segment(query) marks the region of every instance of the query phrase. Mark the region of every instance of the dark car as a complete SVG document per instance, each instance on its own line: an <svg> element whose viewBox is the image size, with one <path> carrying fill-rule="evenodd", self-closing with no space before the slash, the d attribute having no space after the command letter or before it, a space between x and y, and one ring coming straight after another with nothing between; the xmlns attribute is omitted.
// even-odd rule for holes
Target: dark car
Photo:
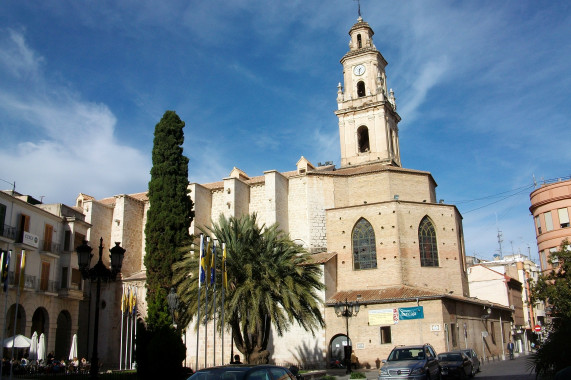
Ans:
<svg viewBox="0 0 571 380"><path fill-rule="evenodd" d="M460 351L464 352L472 361L473 369L472 376L473 376L477 373L475 372L480 372L480 361L478 356L474 349L464 349Z"/></svg>
<svg viewBox="0 0 571 380"><path fill-rule="evenodd" d="M206 368L198 371L188 378L188 380L296 380L296 378L287 368L273 365L258 365L236 364L232 364L230 365Z"/></svg>
<svg viewBox="0 0 571 380"><path fill-rule="evenodd" d="M444 379L465 379L472 376L473 370L472 360L462 351L452 351L438 354L438 360L440 364L442 377Z"/></svg>
<svg viewBox="0 0 571 380"><path fill-rule="evenodd" d="M384 365L380 368L378 380L387 380L410 379L419 380L440 379L440 367L433 347L429 344L422 345L400 346L393 348L387 360L383 360Z"/></svg>

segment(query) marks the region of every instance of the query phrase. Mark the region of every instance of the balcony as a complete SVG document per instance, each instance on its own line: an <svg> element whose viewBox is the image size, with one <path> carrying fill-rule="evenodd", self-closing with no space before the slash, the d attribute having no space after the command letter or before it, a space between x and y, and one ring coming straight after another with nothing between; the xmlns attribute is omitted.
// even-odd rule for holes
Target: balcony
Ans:
<svg viewBox="0 0 571 380"><path fill-rule="evenodd" d="M6 239L7 241L12 242L16 240L16 228L8 225L6 224L0 224L0 238Z"/></svg>
<svg viewBox="0 0 571 380"><path fill-rule="evenodd" d="M61 254L61 244L58 243L54 243L50 241L45 240L41 240L40 239L39 246L42 252L47 253L57 254Z"/></svg>

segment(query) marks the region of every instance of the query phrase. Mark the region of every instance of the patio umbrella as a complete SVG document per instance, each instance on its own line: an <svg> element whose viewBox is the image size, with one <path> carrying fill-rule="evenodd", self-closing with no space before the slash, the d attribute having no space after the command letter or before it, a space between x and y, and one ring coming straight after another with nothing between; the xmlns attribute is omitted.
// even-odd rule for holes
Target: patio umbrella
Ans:
<svg viewBox="0 0 571 380"><path fill-rule="evenodd" d="M38 361L42 360L45 361L46 359L46 349L45 338L44 333L42 333L39 338L38 349Z"/></svg>
<svg viewBox="0 0 571 380"><path fill-rule="evenodd" d="M78 335L74 334L72 340L72 342L69 356L69 360L72 360L77 357L77 336Z"/></svg>
<svg viewBox="0 0 571 380"><path fill-rule="evenodd" d="M2 346L6 348L26 348L30 347L31 343L31 339L28 338L22 335L15 335L15 336L7 338L2 342Z"/></svg>
<svg viewBox="0 0 571 380"><path fill-rule="evenodd" d="M37 333L38 332L34 331L33 336L32 334L28 358L31 360L37 360L38 352L38 338Z"/></svg>

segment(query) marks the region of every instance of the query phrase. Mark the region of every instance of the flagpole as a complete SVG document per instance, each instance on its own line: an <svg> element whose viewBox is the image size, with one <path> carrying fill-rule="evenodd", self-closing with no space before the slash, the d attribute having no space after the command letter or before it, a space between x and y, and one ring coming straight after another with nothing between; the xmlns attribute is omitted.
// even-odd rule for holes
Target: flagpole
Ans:
<svg viewBox="0 0 571 380"><path fill-rule="evenodd" d="M135 343L133 344L132 351L135 350L136 352L136 345L137 327L137 320L138 319L134 318L134 329ZM133 363L131 360L131 369L133 369Z"/></svg>
<svg viewBox="0 0 571 380"><path fill-rule="evenodd" d="M122 284L121 309L120 307L121 313L121 322L120 343L120 347L119 370L122 370L122 364L123 344L123 335L124 315L124 302L125 284Z"/></svg>
<svg viewBox="0 0 571 380"><path fill-rule="evenodd" d="M14 344L17 328L17 321L19 304L21 288L24 284L25 280L24 275L25 277L26 250L22 250L22 254L20 262L20 269L19 273L18 284L16 284L17 288L16 306L15 310L13 335L12 346L11 354L12 358L10 366L10 380L12 380L13 371L14 353Z"/></svg>
<svg viewBox="0 0 571 380"><path fill-rule="evenodd" d="M136 325L136 307L137 297L136 288L137 287L133 286L132 306L131 307L132 309L130 314L131 322L131 332L129 346L130 349L129 354L129 369L132 369L132 364L133 348L134 332Z"/></svg>
<svg viewBox="0 0 571 380"><path fill-rule="evenodd" d="M205 335L204 356L205 354L204 361L204 367L207 368L207 350L208 342L207 338L208 334L207 328L208 324L208 285L205 281L205 314L204 321ZM210 237L207 237L207 247L206 268L205 267L206 272L208 272L210 263L208 263L208 251L210 247Z"/></svg>
<svg viewBox="0 0 571 380"><path fill-rule="evenodd" d="M216 244L216 240L213 240L213 249L212 253L213 257L212 261L213 267L211 270L211 284L213 284L213 365L216 366L216 308L216 283L215 279L216 267L216 252L215 248Z"/></svg>
<svg viewBox="0 0 571 380"><path fill-rule="evenodd" d="M130 286L126 286L125 303L125 313L127 313L126 320L125 338L126 346L125 356L124 361L124 366L126 370L128 367L128 359L129 347L127 346L129 339L130 330L129 315L128 311L129 303L129 294L131 290Z"/></svg>
<svg viewBox="0 0 571 380"><path fill-rule="evenodd" d="M202 260L204 245L203 239L203 235L201 232L200 237L199 267L198 274L198 303L197 307L196 338L196 358L195 371L198 371L199 351L199 343L200 321L200 302L201 298L200 295L201 291L202 273Z"/></svg>
<svg viewBox="0 0 571 380"><path fill-rule="evenodd" d="M4 319L4 324L1 335L2 337L2 342L4 341L6 328L7 316L8 291L7 293L9 275L9 269L10 257L12 254L12 250L2 252L2 259L0 264L1 266L1 275L0 279L2 279L5 296ZM0 360L0 380L2 379L2 375L3 367L2 369L3 360ZM6 265L4 264L6 261Z"/></svg>
<svg viewBox="0 0 571 380"><path fill-rule="evenodd" d="M221 309L221 365L224 365L224 332L225 328L224 309L225 288L226 256L226 244L222 242L222 286Z"/></svg>

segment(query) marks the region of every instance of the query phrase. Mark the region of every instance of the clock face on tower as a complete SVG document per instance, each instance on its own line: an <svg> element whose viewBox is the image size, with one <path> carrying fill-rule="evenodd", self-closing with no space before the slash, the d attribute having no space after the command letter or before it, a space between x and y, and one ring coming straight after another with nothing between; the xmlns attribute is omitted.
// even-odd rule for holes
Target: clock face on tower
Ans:
<svg viewBox="0 0 571 380"><path fill-rule="evenodd" d="M359 76L364 74L365 72L365 66L361 64L360 64L356 66L355 66L353 70L355 75Z"/></svg>

